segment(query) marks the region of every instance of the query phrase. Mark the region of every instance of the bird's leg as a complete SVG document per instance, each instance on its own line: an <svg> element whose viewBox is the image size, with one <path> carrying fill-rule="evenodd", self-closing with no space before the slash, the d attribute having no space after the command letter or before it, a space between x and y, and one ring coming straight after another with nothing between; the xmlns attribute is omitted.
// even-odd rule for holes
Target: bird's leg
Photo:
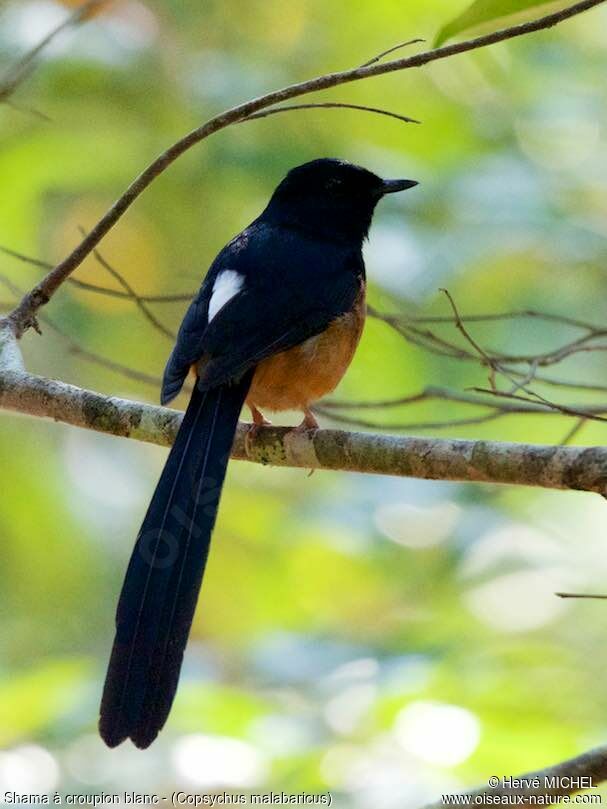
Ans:
<svg viewBox="0 0 607 809"><path fill-rule="evenodd" d="M245 450L247 455L250 455L251 443L255 438L262 426L271 426L271 422L265 418L261 412L252 404L248 402L248 406L251 412L253 422L248 429L245 438Z"/></svg>
<svg viewBox="0 0 607 809"><path fill-rule="evenodd" d="M304 417L300 425L294 428L294 432L303 432L314 431L319 429L319 425L315 417L310 409L306 407L303 411Z"/></svg>

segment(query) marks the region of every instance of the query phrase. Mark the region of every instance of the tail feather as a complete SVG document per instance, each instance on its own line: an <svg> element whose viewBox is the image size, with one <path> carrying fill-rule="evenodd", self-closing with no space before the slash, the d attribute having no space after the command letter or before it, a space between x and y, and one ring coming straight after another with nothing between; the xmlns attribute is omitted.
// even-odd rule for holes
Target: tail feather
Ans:
<svg viewBox="0 0 607 809"><path fill-rule="evenodd" d="M130 737L139 748L149 746L165 723L176 692L183 656L195 609L232 442L240 411L248 390L252 373L248 373L239 383L203 392L195 389L144 520L127 570L117 610L116 632L101 704L99 730L106 744L113 747Z"/></svg>

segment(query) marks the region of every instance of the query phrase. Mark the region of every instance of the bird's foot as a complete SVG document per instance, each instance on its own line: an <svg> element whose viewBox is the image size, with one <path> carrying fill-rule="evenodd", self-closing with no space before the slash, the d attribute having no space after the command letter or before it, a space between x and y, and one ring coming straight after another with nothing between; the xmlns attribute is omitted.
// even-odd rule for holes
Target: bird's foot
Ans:
<svg viewBox="0 0 607 809"><path fill-rule="evenodd" d="M245 444L245 451L247 455L251 454L252 443L263 426L271 426L271 422L265 418L259 410L253 406L249 405L253 421L253 422L249 427L245 436L244 442Z"/></svg>
<svg viewBox="0 0 607 809"><path fill-rule="evenodd" d="M304 417L301 423L297 427L293 428L293 432L298 433L304 433L318 430L321 427L313 414L309 409L304 409Z"/></svg>

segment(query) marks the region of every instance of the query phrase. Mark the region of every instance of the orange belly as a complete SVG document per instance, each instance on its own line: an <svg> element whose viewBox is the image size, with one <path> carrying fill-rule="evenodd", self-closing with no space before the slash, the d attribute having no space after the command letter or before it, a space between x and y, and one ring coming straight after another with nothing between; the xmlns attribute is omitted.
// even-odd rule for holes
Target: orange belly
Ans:
<svg viewBox="0 0 607 809"><path fill-rule="evenodd" d="M305 410L314 402L334 390L342 378L352 359L363 329L365 314L364 291L360 296L351 312L339 317L322 333L293 348L263 360L256 369L246 403L254 407L273 411L292 410Z"/></svg>

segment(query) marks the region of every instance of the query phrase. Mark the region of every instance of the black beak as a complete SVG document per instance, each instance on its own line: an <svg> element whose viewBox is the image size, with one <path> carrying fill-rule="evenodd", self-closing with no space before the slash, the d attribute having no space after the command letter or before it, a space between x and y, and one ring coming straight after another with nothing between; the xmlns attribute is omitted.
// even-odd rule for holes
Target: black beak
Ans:
<svg viewBox="0 0 607 809"><path fill-rule="evenodd" d="M418 185L417 181L406 179L393 179L391 180L383 180L382 187L382 194L394 193L409 189Z"/></svg>

